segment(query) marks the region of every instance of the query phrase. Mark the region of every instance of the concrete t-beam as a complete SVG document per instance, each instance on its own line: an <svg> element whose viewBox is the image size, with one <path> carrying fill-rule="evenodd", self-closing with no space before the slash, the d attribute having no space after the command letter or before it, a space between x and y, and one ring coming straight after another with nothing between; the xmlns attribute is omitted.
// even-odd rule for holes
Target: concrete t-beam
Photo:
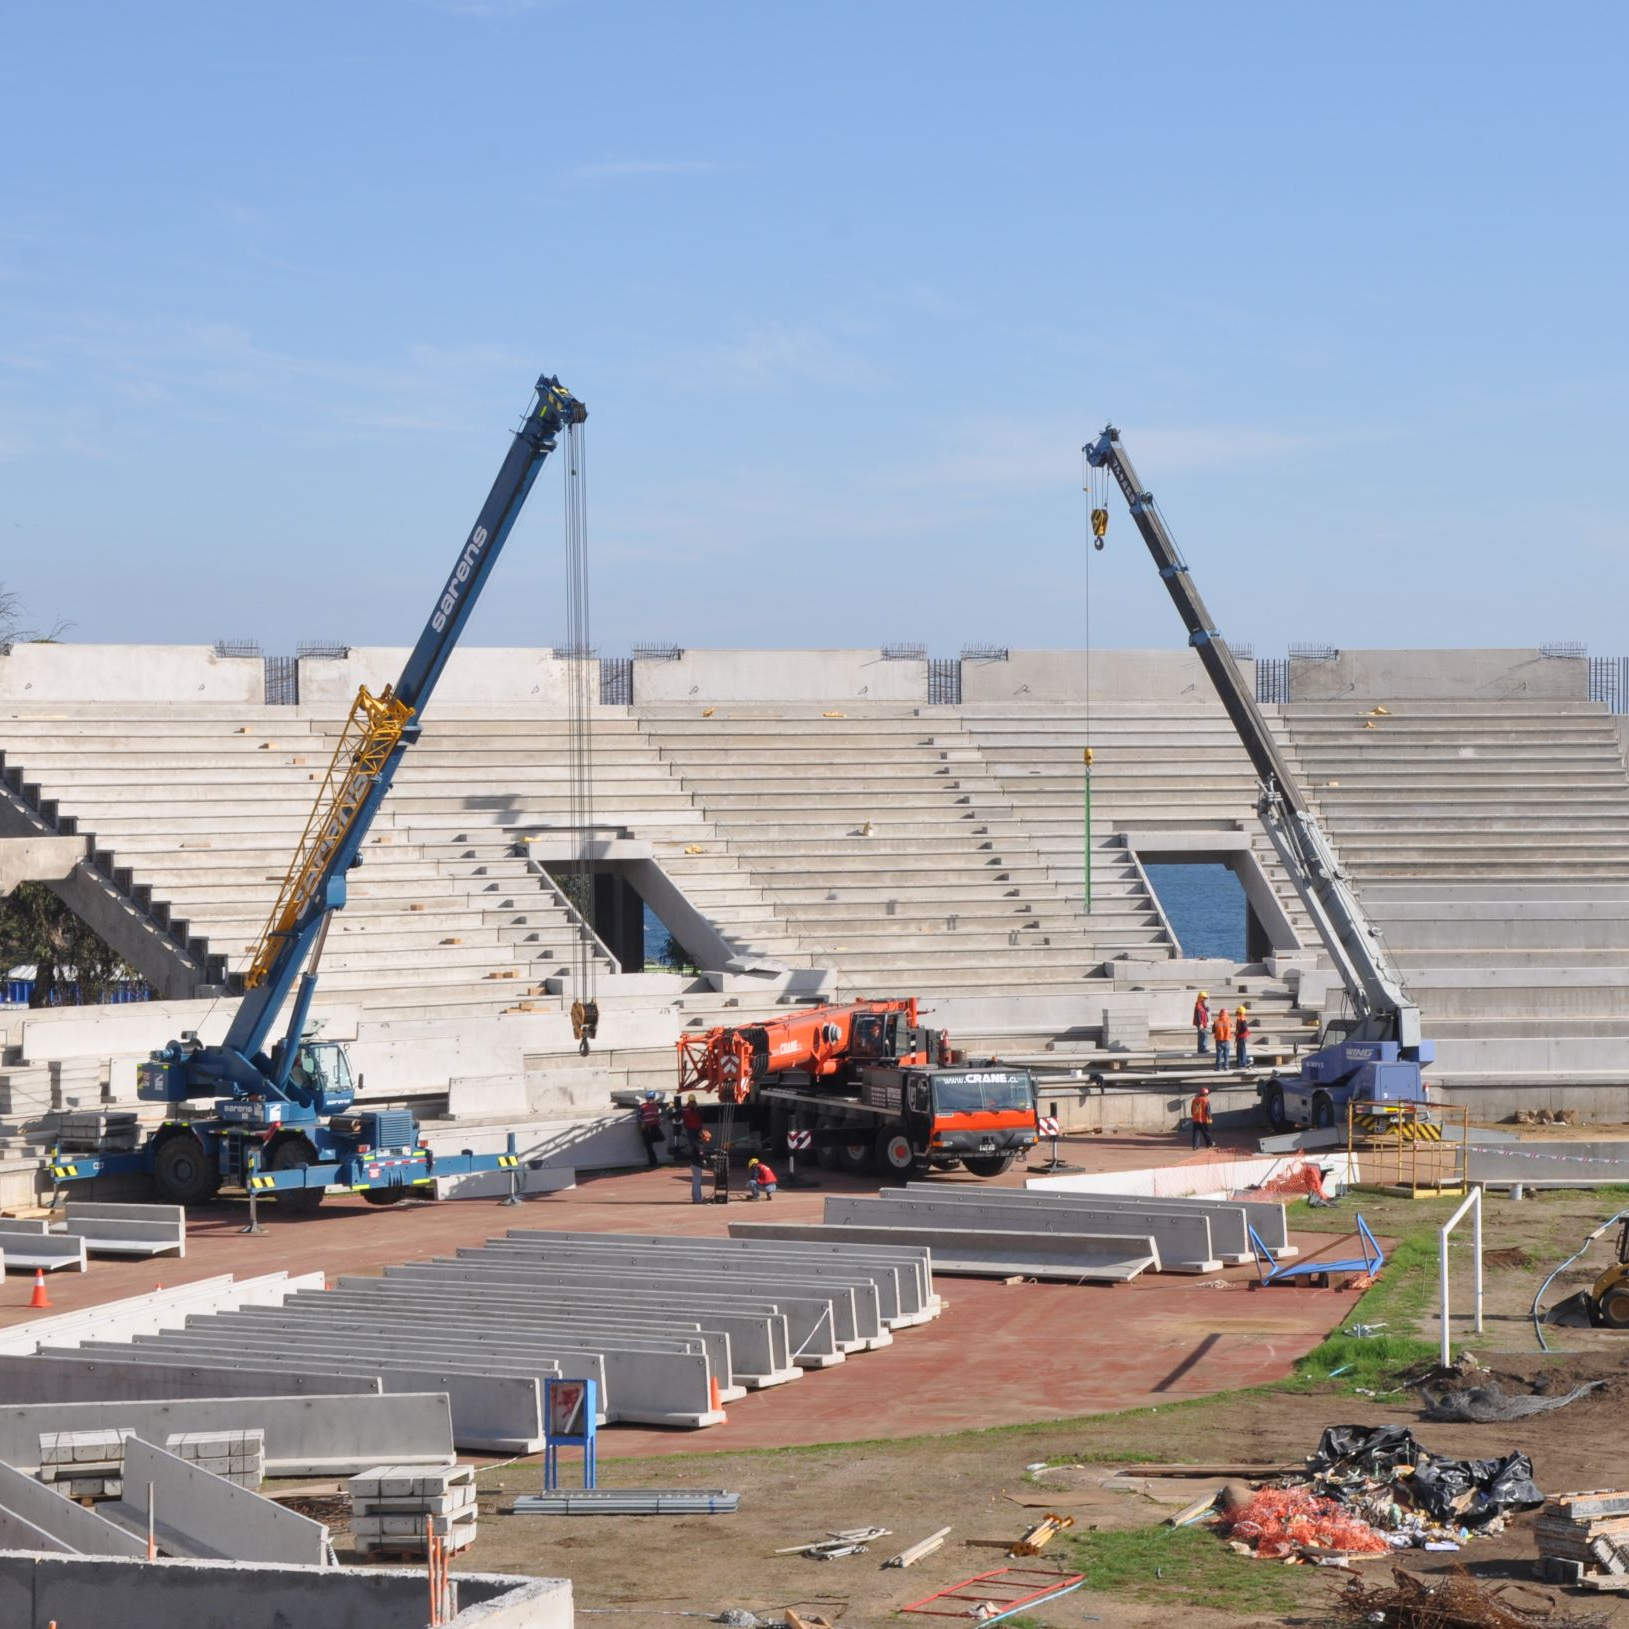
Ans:
<svg viewBox="0 0 1629 1629"><path fill-rule="evenodd" d="M88 840L81 836L0 837L0 897L10 895L20 883L31 881L59 882L67 878L87 852Z"/></svg>

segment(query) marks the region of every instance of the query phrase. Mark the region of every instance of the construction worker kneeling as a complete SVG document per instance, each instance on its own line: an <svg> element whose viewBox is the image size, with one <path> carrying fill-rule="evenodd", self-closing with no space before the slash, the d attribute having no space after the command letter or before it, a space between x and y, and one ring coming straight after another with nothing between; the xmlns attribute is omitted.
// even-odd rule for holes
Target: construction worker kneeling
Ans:
<svg viewBox="0 0 1629 1629"><path fill-rule="evenodd" d="M778 1184L776 1173L765 1163L755 1158L748 1161L749 1184L749 1198L754 1201L760 1199L773 1200Z"/></svg>
<svg viewBox="0 0 1629 1629"><path fill-rule="evenodd" d="M1211 1130L1212 1114L1210 1091L1209 1085L1202 1085L1190 1103L1190 1117L1192 1132L1192 1147L1197 1150L1203 1141L1204 1146L1214 1149L1215 1145Z"/></svg>

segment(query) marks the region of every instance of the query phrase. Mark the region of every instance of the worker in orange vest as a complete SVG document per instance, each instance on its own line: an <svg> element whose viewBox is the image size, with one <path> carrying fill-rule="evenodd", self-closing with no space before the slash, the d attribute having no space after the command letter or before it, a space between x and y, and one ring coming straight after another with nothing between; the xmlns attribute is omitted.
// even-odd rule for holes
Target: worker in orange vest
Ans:
<svg viewBox="0 0 1629 1629"><path fill-rule="evenodd" d="M1224 1005L1219 1008L1211 1028L1212 1037L1215 1043L1215 1070L1219 1072L1229 1068L1229 1051L1233 1033L1231 1016Z"/></svg>
<svg viewBox="0 0 1629 1629"><path fill-rule="evenodd" d="M1192 1147L1197 1151L1202 1141L1206 1147L1215 1148L1215 1143L1211 1132L1212 1114L1209 1085L1202 1085L1190 1104L1190 1116L1192 1131Z"/></svg>
<svg viewBox="0 0 1629 1629"><path fill-rule="evenodd" d="M1198 1055L1206 1055L1209 1049L1208 1038L1211 1019L1208 1004L1208 993L1202 990L1198 994L1193 1010L1192 1023L1196 1031Z"/></svg>

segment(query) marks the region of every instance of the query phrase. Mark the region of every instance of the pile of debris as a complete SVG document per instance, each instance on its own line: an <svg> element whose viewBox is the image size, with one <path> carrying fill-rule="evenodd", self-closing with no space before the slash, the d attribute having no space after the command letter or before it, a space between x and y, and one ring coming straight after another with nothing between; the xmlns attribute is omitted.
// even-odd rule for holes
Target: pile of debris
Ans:
<svg viewBox="0 0 1629 1629"><path fill-rule="evenodd" d="M1549 1581L1595 1590L1629 1590L1629 1492L1607 1490L1557 1495L1547 1502L1535 1525L1541 1576Z"/></svg>
<svg viewBox="0 0 1629 1629"><path fill-rule="evenodd" d="M1225 1509L1218 1524L1239 1547L1264 1558L1323 1560L1415 1547L1453 1552L1476 1536L1501 1532L1508 1512L1541 1506L1544 1497L1533 1483L1531 1462L1520 1452L1488 1460L1451 1460L1430 1453L1404 1427L1339 1426L1326 1429L1305 1470Z"/></svg>
<svg viewBox="0 0 1629 1629"><path fill-rule="evenodd" d="M1506 1123L1525 1125L1562 1125L1571 1126L1579 1123L1579 1112L1575 1109L1553 1110L1541 1108L1517 1110L1507 1117Z"/></svg>
<svg viewBox="0 0 1629 1629"><path fill-rule="evenodd" d="M1362 1626L1382 1625L1389 1629L1604 1629L1606 1621L1514 1606L1504 1597L1519 1584L1487 1588L1459 1569L1444 1577L1426 1578L1393 1568L1391 1584L1366 1584L1354 1576L1335 1602L1339 1614L1345 1621Z"/></svg>

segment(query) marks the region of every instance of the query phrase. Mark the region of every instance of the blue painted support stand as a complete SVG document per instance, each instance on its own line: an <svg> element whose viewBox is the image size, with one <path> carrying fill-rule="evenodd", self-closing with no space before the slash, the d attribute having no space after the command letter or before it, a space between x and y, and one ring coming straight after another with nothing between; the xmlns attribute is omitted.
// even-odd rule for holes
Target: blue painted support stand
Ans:
<svg viewBox="0 0 1629 1629"><path fill-rule="evenodd" d="M1318 1256L1278 1264L1253 1227L1249 1229L1253 1249L1256 1256L1260 1282L1267 1285L1332 1273L1362 1273L1373 1276L1385 1265L1385 1256L1362 1214L1356 1215L1356 1229L1363 1255L1359 1258L1327 1259Z"/></svg>
<svg viewBox="0 0 1629 1629"><path fill-rule="evenodd" d="M552 1378L545 1379L545 1492L559 1489L559 1448L580 1446L583 1450L583 1489L593 1489L596 1485L597 1453L597 1382L593 1379Z"/></svg>

